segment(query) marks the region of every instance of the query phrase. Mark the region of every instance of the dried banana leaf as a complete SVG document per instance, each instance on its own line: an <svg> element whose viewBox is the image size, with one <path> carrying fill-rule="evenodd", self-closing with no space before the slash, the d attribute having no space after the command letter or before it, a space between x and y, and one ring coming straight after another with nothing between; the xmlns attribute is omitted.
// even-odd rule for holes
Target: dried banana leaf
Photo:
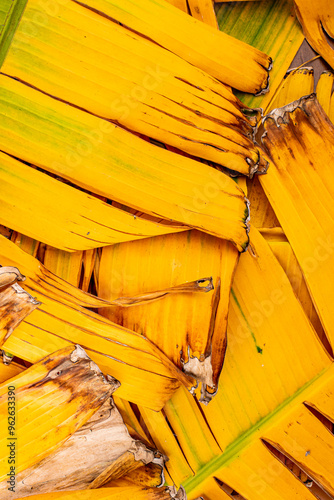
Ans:
<svg viewBox="0 0 334 500"><path fill-rule="evenodd" d="M172 479L170 484L173 483L179 486L188 478L195 474L187 461L176 437L175 433L166 419L164 412L157 412L141 407L140 408L140 414L155 444L170 459L166 463L166 469L169 475Z"/></svg>
<svg viewBox="0 0 334 500"><path fill-rule="evenodd" d="M34 298L21 287L18 283L14 283L14 284L0 290L0 348L4 343L23 320L35 310L41 303ZM6 267L1 267L0 271L7 269ZM5 276L4 274L0 274L0 278Z"/></svg>
<svg viewBox="0 0 334 500"><path fill-rule="evenodd" d="M44 358L39 362L15 377L4 382L0 387L0 413L2 429L8 429L8 394L14 398L16 402L8 432L3 433L0 443L1 454L0 469L0 478L8 486L7 482L9 469L8 462L9 451L12 450L15 458L15 474L18 474L43 459L59 447L79 428L85 423L110 395L117 386L116 381L110 378L110 383L106 380L97 366L90 359L80 346L69 346Z"/></svg>
<svg viewBox="0 0 334 500"><path fill-rule="evenodd" d="M197 280L154 291L149 291L140 295L117 297L113 300L109 301L91 294L84 292L67 281L70 278L68 273L72 271L72 267L65 265L72 254L60 253L59 267L54 266L59 275L52 273L41 263L21 250L14 244L0 236L0 260L4 263L20 265L26 274L27 281L26 282L27 288L33 293L37 292L48 293L49 298L53 298L66 304L92 308L96 308L116 306L128 307L142 303L147 303L158 300L170 294L177 294L202 292L206 293L213 289L212 277ZM2 279L10 280L14 279L19 271L13 266L10 273L6 272L3 275L8 277ZM56 254L54 248L52 254ZM0 269L0 279L1 277L1 268Z"/></svg>
<svg viewBox="0 0 334 500"><path fill-rule="evenodd" d="M262 438L263 442L271 444L276 450L280 451L297 465L323 490L332 498L334 491L334 468L333 451L334 439L333 435L320 419L323 414L332 424L334 420L333 401L333 365L304 397L297 407L293 408L280 420L279 424L274 426L263 433ZM314 408L318 414L312 413L309 408Z"/></svg>
<svg viewBox="0 0 334 500"><path fill-rule="evenodd" d="M59 305L56 301L43 296L43 304L34 316L31 322L24 322L18 327L4 344L3 349L30 362L36 362L49 353L73 343L80 342L104 373L116 376L122 384L118 394L123 398L136 403L140 403L156 410L160 409L182 382L190 389L195 381L178 370L163 353L144 337L104 319L84 309Z"/></svg>
<svg viewBox="0 0 334 500"><path fill-rule="evenodd" d="M313 2L310 0L294 0L295 7L297 16L302 26L304 34L311 47L323 57L334 70L334 53L332 40L334 37L334 3L330 0L318 0L317 2Z"/></svg>
<svg viewBox="0 0 334 500"><path fill-rule="evenodd" d="M265 429L279 427L283 417L288 416L291 407L305 400L311 385L326 376L333 362L319 341L302 308L284 271L273 255L268 245L258 232L252 227L251 232L253 255L248 252L240 257L234 280L229 315L229 346L220 381L221 389L208 406L203 407L206 423L224 452L200 468L195 476L183 482L190 499L202 495L209 499L224 498L224 491L219 490L219 483L227 484L244 498L255 498L290 499L292 493L300 500L313 499L313 494L301 483L276 458L271 460L271 454L260 441ZM182 408L177 408L178 417L182 423L182 430L176 434L177 439L182 439L182 434L189 435L188 420L182 418ZM189 452L185 447L187 460L197 460ZM274 482L270 470L278 471ZM191 436L193 440L203 439L195 435Z"/></svg>
<svg viewBox="0 0 334 500"><path fill-rule="evenodd" d="M11 266L0 267L0 289L4 288L10 285L12 285L18 282L19 281L24 281L26 277L22 275L18 269L18 268Z"/></svg>
<svg viewBox="0 0 334 500"><path fill-rule="evenodd" d="M190 388L194 380L178 370L161 351L145 338L132 331L123 328L82 307L98 307L106 305L105 301L78 289L51 273L35 259L24 252L13 243L2 237L0 241L0 258L3 263L19 262L27 277L25 287L41 301L42 305L29 317L29 321L23 322L7 340L4 347L6 351L30 362L36 362L44 356L71 343L80 343L88 350L93 360L97 362L104 373L116 376L122 383L119 393L121 397L159 410L181 382Z"/></svg>
<svg viewBox="0 0 334 500"><path fill-rule="evenodd" d="M230 243L196 231L190 231L163 237L152 238L136 242L105 247L102 252L99 280L99 296L113 303L118 297L145 293L151 289L167 289L179 282L191 282L197 276L211 276L215 290L207 295L187 293L171 294L162 301L139 305L131 308L118 307L100 310L100 313L112 321L144 335L163 351L175 365L202 383L202 400L208 402L218 388L218 380L223 364L226 348L226 333L230 286L239 255ZM138 255L142 256L138 266Z"/></svg>
<svg viewBox="0 0 334 500"><path fill-rule="evenodd" d="M142 305L154 302L168 295L173 294L202 292L206 293L214 289L211 276L210 278L203 278L199 280L184 283L184 284L172 286L158 291L145 293L133 296L134 297L119 297L114 300L110 301L110 305L116 306L127 307L138 305Z"/></svg>
<svg viewBox="0 0 334 500"><path fill-rule="evenodd" d="M334 128L314 96L310 95L285 107L277 109L267 116L264 124L265 134L262 141L273 161L270 174L262 177L260 181L271 203L301 267L309 290L329 341L333 344L333 321L332 306L334 291L332 280L328 279L334 267L333 244L334 225L333 198L334 194L332 169L331 165L334 158Z"/></svg>
<svg viewBox="0 0 334 500"><path fill-rule="evenodd" d="M153 487L157 488L163 486L164 484L162 481L162 470L161 466L152 462L139 468L127 473L125 478L129 483L133 483L140 486ZM113 480L103 486L104 487L113 486L116 480ZM172 484L169 482L165 484Z"/></svg>
<svg viewBox="0 0 334 500"><path fill-rule="evenodd" d="M299 68L301 69L292 70L288 72L278 88L271 101L267 106L267 112L279 107L283 106L305 95L310 94L313 90L314 85L313 68ZM249 191L248 198L250 202L251 210L251 217L252 225L258 228L272 228L280 226L279 222L275 213L261 185L259 178L256 176L249 183Z"/></svg>
<svg viewBox="0 0 334 500"><path fill-rule="evenodd" d="M311 500L313 493L295 478L289 470L270 454L260 440L266 429L276 427L288 415L291 407L302 402L312 383L323 378L333 362L324 349L307 318L284 271L262 236L253 227L250 231L253 251L241 255L234 280L229 317L229 341L224 368L220 378L220 390L209 405L199 407L198 402L181 389L176 392L160 413L140 409L144 423L155 442L165 454L168 447L171 458L166 467L175 482L181 479L191 500L201 495L210 500L231 498L230 494L234 491L232 498L259 498L290 499L292 491L299 500ZM278 475L274 482L271 470L278 471Z"/></svg>
<svg viewBox="0 0 334 500"><path fill-rule="evenodd" d="M15 492L8 492L6 483L0 483L1 499L6 500L44 493L60 491L78 490L96 487L97 481L102 483L102 476L111 480L127 475L133 470L140 474L138 469L145 464L155 465L160 472L160 480L157 486L162 486L164 482L163 474L164 458L157 450L149 449L142 443L131 438L114 403L108 399L98 411L55 452L16 476Z"/></svg>
<svg viewBox="0 0 334 500"><path fill-rule="evenodd" d="M92 490L84 490L78 491L49 493L31 496L29 500L112 500L133 500L134 498L137 500L186 500L187 498L183 488L176 492L175 488L165 487L158 489L131 485L127 482L118 482L117 486Z"/></svg>
<svg viewBox="0 0 334 500"><path fill-rule="evenodd" d="M28 278L27 285L33 290L38 290L39 281L42 282L42 289L47 285L51 286L48 288L50 295L60 296L63 300L73 302L77 305L93 308L117 306L126 307L150 303L161 299L171 294L177 294L202 292L206 293L214 289L213 283L211 277L201 279L169 287L163 289L131 296L118 297L110 301L84 292L76 287L71 281L71 275L67 274L73 271L73 262L69 264L69 257L77 255L64 252L59 252L51 248L46 249L45 256L47 256L49 249L54 261L53 263L49 257L44 259L48 267L54 267L54 275L36 260L29 257L9 243L5 239L0 239L0 257L6 261L14 262L25 261ZM16 278L18 274L23 278L16 267L0 268L0 279L2 269L6 280L12 280ZM62 279L56 279L57 276Z"/></svg>
<svg viewBox="0 0 334 500"><path fill-rule="evenodd" d="M332 105L332 94L334 79L334 75L331 71L326 71L321 74L317 84L316 90L317 98L320 104L329 118L333 123L334 115L334 101Z"/></svg>
<svg viewBox="0 0 334 500"><path fill-rule="evenodd" d="M314 71L312 67L302 67L304 68L295 69L288 72L270 103L266 109L266 113L268 113L274 109L284 106L304 96L312 93L314 88Z"/></svg>

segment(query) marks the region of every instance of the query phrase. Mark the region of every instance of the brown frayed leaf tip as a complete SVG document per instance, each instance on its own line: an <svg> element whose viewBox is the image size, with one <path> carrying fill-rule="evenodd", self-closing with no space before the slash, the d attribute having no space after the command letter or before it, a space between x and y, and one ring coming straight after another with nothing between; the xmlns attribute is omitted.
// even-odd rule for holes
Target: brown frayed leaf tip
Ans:
<svg viewBox="0 0 334 500"><path fill-rule="evenodd" d="M18 281L23 281L27 278L26 277L22 275L18 269L18 268L11 266L2 266L4 267L0 267L0 289L7 286L15 283Z"/></svg>
<svg viewBox="0 0 334 500"><path fill-rule="evenodd" d="M4 344L4 343L15 329L32 311L38 307L41 303L34 298L17 283L4 287L0 291L0 346Z"/></svg>
<svg viewBox="0 0 334 500"><path fill-rule="evenodd" d="M316 98L316 94L312 93L288 104L282 107L274 109L263 118L263 125L269 119L273 119L278 127L283 123L288 123L289 119L288 114L294 112L298 108L299 108L305 111L305 105L310 101L314 101ZM265 135L265 133L262 137L262 140Z"/></svg>

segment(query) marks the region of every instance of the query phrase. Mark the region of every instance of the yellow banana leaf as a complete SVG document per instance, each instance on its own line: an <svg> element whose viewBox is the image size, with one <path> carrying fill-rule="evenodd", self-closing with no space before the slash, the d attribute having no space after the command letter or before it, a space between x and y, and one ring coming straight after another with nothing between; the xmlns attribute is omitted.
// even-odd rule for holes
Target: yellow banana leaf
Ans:
<svg viewBox="0 0 334 500"><path fill-rule="evenodd" d="M224 450L235 439L249 429L250 424L254 424L276 408L281 403L291 396L304 384L330 362L303 310L286 275L272 253L268 245L258 232L253 227L251 231L254 257L248 252L240 259L233 284L229 320L228 338L229 342L224 370L220 379L221 390L209 406L204 408L205 414L219 444ZM249 382L246 376L252 372ZM235 371L239 374L238 378L234 377ZM319 364L311 366L318 359ZM306 355L307 344L310 350ZM216 417L221 413L220 420Z"/></svg>
<svg viewBox="0 0 334 500"><path fill-rule="evenodd" d="M334 3L330 0L318 0L317 2L313 2L310 0L294 0L297 16L302 26L304 34L311 47L323 57L334 70L334 60L333 47L330 43L330 39L334 37Z"/></svg>
<svg viewBox="0 0 334 500"><path fill-rule="evenodd" d="M316 380L331 367L332 362L307 318L283 269L262 236L252 226L251 237L252 251L241 255L234 279L229 313L228 346L225 363L220 379L220 389L210 404L199 409L194 400L187 405L184 397L192 398L178 390L164 407L162 418L167 415L167 423L177 439L179 452L196 471L188 471L188 480L182 480L190 500L202 496L210 500L230 498L221 486L227 485L245 498L257 498L290 499L293 491L300 500L311 499L312 495L304 485L298 482L284 466L278 466L279 474L275 481L265 465L270 462L271 455L260 440L264 426L280 425L277 415L284 415L287 408ZM142 414L145 423L156 444L159 439L162 453L169 442L157 415L145 409ZM181 463L174 452L171 461L173 469L166 465L168 471L174 481L175 463ZM212 456L201 461L199 447L203 441L203 450L211 450ZM211 434L223 452L213 446L205 446L205 442Z"/></svg>
<svg viewBox="0 0 334 500"><path fill-rule="evenodd" d="M16 477L15 494L7 489L7 482L0 483L1 499L7 500L29 495L68 490L75 490L95 488L96 481L104 475L111 480L124 476L128 477L134 469L143 475L145 471L139 471L144 464L155 466L154 473L158 473L159 481L157 486L161 486L165 483L163 478L164 458L157 450L147 448L143 443L131 438L113 401L108 399L100 409L57 450L44 459L20 473Z"/></svg>
<svg viewBox="0 0 334 500"><path fill-rule="evenodd" d="M248 192L247 177L241 176L237 177L235 179L237 183L240 188L244 192L245 196L248 196Z"/></svg>
<svg viewBox="0 0 334 500"><path fill-rule="evenodd" d="M283 106L305 95L310 94L313 90L314 85L313 68L302 68L289 71L279 86L271 101L267 106L266 110L269 112L275 108ZM279 222L275 213L263 189L257 176L255 176L249 183L249 192L248 196L251 208L251 217L252 225L258 228L270 228L279 227Z"/></svg>
<svg viewBox="0 0 334 500"><path fill-rule="evenodd" d="M124 422L128 429L131 436L135 438L135 436L145 442L149 445L153 445L153 441L149 438L147 434L142 427L130 403L129 402L117 397L117 394L113 399L119 411L122 416Z"/></svg>
<svg viewBox="0 0 334 500"><path fill-rule="evenodd" d="M184 12L188 13L188 9L187 0L165 0L167 1L172 5L178 8Z"/></svg>
<svg viewBox="0 0 334 500"><path fill-rule="evenodd" d="M334 79L334 75L331 71L326 71L321 74L317 84L316 92L318 101L324 110L327 115L333 123L334 115L334 103L332 106L331 102L332 92Z"/></svg>
<svg viewBox="0 0 334 500"><path fill-rule="evenodd" d="M124 307L128 307L141 305L145 305L156 301L168 295L186 293L192 294L195 292L203 292L205 293L214 289L212 281L212 276L208 278L204 278L190 282L187 282L182 284L169 287L157 291L144 293L130 297L120 297L115 299L110 302L111 305Z"/></svg>
<svg viewBox="0 0 334 500"><path fill-rule="evenodd" d="M271 59L264 53L224 33L219 32L179 10L164 0L143 0L139 3L134 3L128 0L86 0L80 4L87 8L117 21L146 38L151 39L221 81L242 91L256 93L266 89L268 81L268 71L271 65ZM223 59L220 54L224 54Z"/></svg>
<svg viewBox="0 0 334 500"><path fill-rule="evenodd" d="M265 431L261 439L264 443L268 443L293 461L313 480L330 495L334 495L334 459L333 454L334 436L322 422L309 409L305 404L301 403L294 408L280 420L279 424ZM323 412L333 423L334 419L333 404L331 400L333 396L333 367L318 382L311 393L307 395L306 403L317 410Z"/></svg>
<svg viewBox="0 0 334 500"><path fill-rule="evenodd" d="M0 235L0 265L11 266L17 269L17 266L20 266L22 272L25 276L25 286L30 289L32 294L42 292L47 293L49 297L52 297L64 303L71 304L77 304L84 307L102 307L106 305L106 301L90 294L84 292L48 270L43 264L31 255L27 253L14 243ZM34 245L29 249L33 250ZM34 239L30 241L34 244Z"/></svg>
<svg viewBox="0 0 334 500"><path fill-rule="evenodd" d="M84 188L155 216L175 220L230 240L241 250L247 245L247 203L243 193L232 179L211 167L155 146L106 121L54 99L8 77L0 76L0 105L1 125L0 147L6 152L69 179Z"/></svg>
<svg viewBox="0 0 334 500"><path fill-rule="evenodd" d="M99 307L107 304L103 300L86 293L52 274L34 258L26 254L13 243L4 238L0 242L0 256L3 263L12 262L14 258L23 263L21 267L26 274L25 289L35 295L42 305L29 317L29 321L21 323L4 344L3 349L30 362L37 362L43 357L71 343L79 343L89 351L92 358L106 374L111 374L119 379L122 384L119 394L122 398L142 404L158 410L182 382L190 388L194 380L176 368L166 356L146 338L134 332L124 328L83 307L81 303L89 307Z"/></svg>
<svg viewBox="0 0 334 500"><path fill-rule="evenodd" d="M47 456L53 451L57 449L79 428L93 415L116 388L118 383L114 379L109 382L105 379L98 367L94 364L80 346L69 346L48 356L15 377L4 382L0 387L0 415L2 428L7 430L1 436L0 447L1 451L0 472L0 480L7 483L9 471L11 476L18 474ZM10 468L8 464L9 459L14 460L14 469ZM13 488L13 480L10 476L9 485Z"/></svg>
<svg viewBox="0 0 334 500"><path fill-rule="evenodd" d="M118 485L114 487L103 488L95 490L86 490L78 491L49 493L38 495L33 495L29 498L32 500L108 500L133 500L134 498L137 500L186 500L186 496L183 490L180 489L177 494L173 488L172 490L168 487L164 487L159 489L130 485L126 482L118 482Z"/></svg>
<svg viewBox="0 0 334 500"><path fill-rule="evenodd" d="M331 349L309 292L301 269L289 243L281 228L275 228L271 229L264 229L260 230L261 234L265 238L278 261L284 270L306 314L310 320L321 341L329 352Z"/></svg>
<svg viewBox="0 0 334 500"><path fill-rule="evenodd" d="M170 477L172 478L170 484L174 483L178 486L184 482L187 478L191 477L194 473L184 455L174 432L166 418L164 412L156 412L146 408L140 407L140 414L155 444L169 459L166 465L166 469Z"/></svg>
<svg viewBox="0 0 334 500"><path fill-rule="evenodd" d="M91 250L87 250L83 252L83 273L82 278L80 283L80 287L83 291L87 292L89 288L92 279L95 263L97 256L97 252L96 248Z"/></svg>
<svg viewBox="0 0 334 500"><path fill-rule="evenodd" d="M302 67L304 68L295 69L288 72L285 77L269 105L266 107L266 113L268 113L274 109L284 106L304 96L312 93L314 88L314 70L310 67Z"/></svg>
<svg viewBox="0 0 334 500"><path fill-rule="evenodd" d="M262 228L270 228L279 227L279 223L276 215L263 189L257 176L249 182L248 189L248 198L250 203L251 211L251 219L253 227Z"/></svg>
<svg viewBox="0 0 334 500"><path fill-rule="evenodd" d="M153 223L112 206L24 164L4 153L0 153L1 208L0 222L22 233L65 251L82 250L134 239L182 230L182 226L168 225L161 223ZM55 251L48 250L47 255L50 269L53 270L48 254ZM68 256L69 261L76 258Z"/></svg>
<svg viewBox="0 0 334 500"><path fill-rule="evenodd" d="M66 281L76 287L78 287L80 282L81 272L83 264L83 252L81 251L69 253L69 252L46 245L43 262L46 267L53 273Z"/></svg>
<svg viewBox="0 0 334 500"><path fill-rule="evenodd" d="M334 158L334 128L314 96L311 95L282 108L275 109L265 120L265 135L262 140L272 159L270 175L261 177L260 181L271 203L301 267L309 290L329 341L333 344L333 334L334 328L332 306L334 291L332 280L328 278L334 270L333 241L334 227L333 198L334 194L333 177L331 165Z"/></svg>
<svg viewBox="0 0 334 500"><path fill-rule="evenodd" d="M155 464L151 463L146 465L142 466L131 472L127 473L127 475L121 479L126 480L130 485L135 484L141 486L152 487L158 488L164 485L165 475L163 477L163 483L162 480L161 468ZM102 486L104 487L115 486L115 480L113 480L108 483Z"/></svg>
<svg viewBox="0 0 334 500"><path fill-rule="evenodd" d="M189 388L193 385L193 380L180 372L176 368L157 348L144 337L110 322L91 312L79 307L70 307L62 305L42 294L37 294L44 302L31 318L31 322L24 322L18 327L4 344L3 349L28 361L35 362L57 349L79 342L83 346L105 374L111 374L121 380L120 396L132 402L137 402L154 409L160 409L182 382Z"/></svg>
<svg viewBox="0 0 334 500"><path fill-rule="evenodd" d="M331 352L331 348L318 315L309 292L306 282L299 264L293 252L290 244L287 240L281 228L277 228L280 233L277 238L276 236L271 234L271 230L261 230L261 234L266 238L274 254L284 270L306 314L311 322L321 341L325 346L328 352ZM273 231L275 232L276 228Z"/></svg>
<svg viewBox="0 0 334 500"><path fill-rule="evenodd" d="M198 19L214 28L218 28L217 18L216 17L214 7L213 0L189 0L188 3L191 14L194 18Z"/></svg>
<svg viewBox="0 0 334 500"><path fill-rule="evenodd" d="M24 366L19 364L14 361L13 361L8 365L4 364L1 358L0 360L0 384L4 383L5 382L11 378L14 377L23 371L25 368Z"/></svg>
<svg viewBox="0 0 334 500"><path fill-rule="evenodd" d="M216 7L217 18L220 29L226 33L254 46L270 55L274 62L272 71L270 73L269 92L263 96L255 97L239 94L238 95L245 104L252 107L261 107L265 109L270 102L286 73L304 39L303 32L295 15L293 0L265 0L261 1L227 2Z"/></svg>
<svg viewBox="0 0 334 500"><path fill-rule="evenodd" d="M70 103L95 115L115 121L125 127L176 147L196 156L202 157L230 168L247 174L250 169L246 158L255 165L258 161L259 149L254 145L252 121L242 114L243 105L224 85L168 51L119 25L86 9L77 3L59 1L47 16L47 23L35 22L45 16L45 5L38 0L29 1L0 71L60 100ZM103 140L96 131L94 140L99 142Z"/></svg>
<svg viewBox="0 0 334 500"><path fill-rule="evenodd" d="M21 233L20 233L14 231L10 239L25 252L33 256L35 258L39 250L40 242Z"/></svg>
<svg viewBox="0 0 334 500"><path fill-rule="evenodd" d="M160 348L176 366L195 377L202 385L202 401L209 401L218 388L218 380L223 364L226 347L226 329L230 286L239 255L230 243L196 231L190 231L182 233L142 240L142 242L116 245L103 248L99 271L99 296L109 301L115 301L116 297L144 294L151 289L164 289L174 285L178 282L192 282L196 276L211 276L215 290L209 294L173 294L161 301L129 308L120 307L104 309L99 312L112 321L144 335ZM138 255L141 255L141 263L138 267Z"/></svg>
<svg viewBox="0 0 334 500"><path fill-rule="evenodd" d="M61 267L59 271L59 276L51 272L42 264L38 260L27 254L11 242L1 236L0 239L0 258L2 262L12 266L11 268L7 266L2 274L0 269L0 284L2 275L4 284L21 276L16 266L20 265L21 269L25 272L26 286L33 293L47 293L48 297L65 304L93 308L117 306L125 307L152 302L171 294L191 294L199 292L210 292L213 288L212 277L205 278L157 290L131 296L116 297L113 301L109 301L83 291L64 279L60 275L67 277L71 269L66 267Z"/></svg>
<svg viewBox="0 0 334 500"><path fill-rule="evenodd" d="M213 459L221 455L221 449L211 431L206 424L205 418L193 396L187 391L180 388L175 394L172 401L171 399L165 406L164 411L167 419L178 439L181 448L189 464L196 475L203 467ZM194 440L192 437L199 436Z"/></svg>

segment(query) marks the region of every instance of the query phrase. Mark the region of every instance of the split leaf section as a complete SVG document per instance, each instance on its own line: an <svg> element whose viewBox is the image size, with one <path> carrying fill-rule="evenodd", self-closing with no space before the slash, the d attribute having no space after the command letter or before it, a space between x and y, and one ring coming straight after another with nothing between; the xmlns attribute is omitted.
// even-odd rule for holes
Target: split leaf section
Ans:
<svg viewBox="0 0 334 500"><path fill-rule="evenodd" d="M7 153L69 180L83 188L154 216L179 222L232 241L240 251L247 246L247 222L248 214L247 201L235 182L226 175L206 165L157 147L102 119L91 115L41 93L8 77L0 76L0 103L1 131L0 148Z"/></svg>
<svg viewBox="0 0 334 500"><path fill-rule="evenodd" d="M334 101L332 92L334 80L334 74L331 72L323 72L320 76L317 86L316 91L318 100L327 115L330 119L333 124L334 118Z"/></svg>
<svg viewBox="0 0 334 500"><path fill-rule="evenodd" d="M234 278L230 300L228 334L228 345L224 366L219 382L219 390L208 406L202 406L189 394L181 388L172 396L160 414L145 409L141 411L141 416L152 438L161 451L167 454L166 448L174 447L169 460L166 464L167 471L176 483L183 481L190 500L202 495L210 500L229 498L227 493L219 487L219 481L246 498L260 498L260 491L266 491L278 500L282 491L288 500L288 491L296 491L300 499L309 498L307 489L294 478L289 471L283 472L277 483L272 481L271 470L264 467L264 463L271 465L270 454L257 436L251 454L247 455L250 444L259 429L267 423L279 425L278 415L305 389L331 366L331 360L307 317L283 268L274 255L269 245L253 226L250 233L252 251L241 254ZM170 435L176 434L174 444Z"/></svg>
<svg viewBox="0 0 334 500"><path fill-rule="evenodd" d="M180 490L177 493L173 488L172 490L168 487L164 487L160 489L152 488L148 488L144 486L137 486L129 484L128 482L123 481L111 487L94 490L88 490L65 492L48 493L39 495L33 495L29 498L32 500L108 500L133 500L134 497L137 500L187 500L184 491Z"/></svg>
<svg viewBox="0 0 334 500"><path fill-rule="evenodd" d="M130 0L86 0L78 2L85 7L124 25L129 29L157 43L213 76L227 84L246 92L256 93L266 89L268 82L268 73L271 63L270 57L253 47L211 27L183 12L164 0L144 0L139 3L135 3ZM224 59L220 55L224 53Z"/></svg>
<svg viewBox="0 0 334 500"><path fill-rule="evenodd" d="M177 291L176 283L188 283L189 287L196 276L210 276L214 287L214 291L206 294L198 293L173 293L159 301L146 304L142 301L135 307L118 307L101 309L100 313L112 321L144 335L162 350L175 365L202 383L202 393L201 400L209 401L218 388L218 380L223 364L227 343L226 334L230 287L238 259L238 251L228 242L197 231L188 231L183 233L148 239L127 244L114 245L103 249L99 271L99 296L113 303L119 302L118 297L145 294L150 290L167 289L172 286ZM137 255L141 255L139 263Z"/></svg>
<svg viewBox="0 0 334 500"><path fill-rule="evenodd" d="M312 67L302 67L302 68L289 71L285 76L285 77L269 105L266 110L266 114L274 109L284 106L291 102L295 101L304 96L311 94L314 88L314 72Z"/></svg>
<svg viewBox="0 0 334 500"><path fill-rule="evenodd" d="M334 56L333 43L332 39L334 38L334 6L331 0L320 0L315 3L310 0L294 0L297 15L303 29L304 34L311 47L323 57L334 70Z"/></svg>
<svg viewBox="0 0 334 500"><path fill-rule="evenodd" d="M105 245L163 234L183 230L182 225L169 225L163 222L155 223L121 210L69 185L25 164L10 156L0 152L1 208L0 223L42 242L67 252L91 249ZM47 260L52 262L51 249L47 253ZM74 264L73 259L68 255L69 263Z"/></svg>
<svg viewBox="0 0 334 500"><path fill-rule="evenodd" d="M277 462L261 442L264 426L277 429L281 424L281 416L285 417L289 408L304 390L308 390L311 382L317 380L331 368L331 359L323 348L304 312L285 273L262 236L253 227L251 231L253 255L248 252L240 257L233 285L229 318L229 347L220 381L221 389L209 405L203 409L207 424L224 453L203 465L195 476L184 483L190 499L202 494L210 499L227 497L223 490L219 496L215 478L228 485L245 498L260 498L264 493L271 498L291 498L291 490L299 499L312 498L305 486L297 481L290 472ZM188 429L187 419L183 419L183 430ZM188 461L193 456L187 452ZM168 404L172 404L176 393ZM181 419L181 407L178 411ZM215 490L218 496L212 495ZM271 480L274 473L275 481Z"/></svg>
<svg viewBox="0 0 334 500"><path fill-rule="evenodd" d="M38 363L11 379L3 383L0 388L0 400L2 425L5 430L8 426L8 397L12 396L16 402L13 429L9 429L11 441L4 432L0 443L1 453L0 475L1 481L7 482L8 466L7 460L11 450L15 457L16 475L43 459L53 451L57 449L80 427L86 422L111 394L116 386L106 380L99 369L90 359L80 346L69 346L44 358Z"/></svg>
<svg viewBox="0 0 334 500"><path fill-rule="evenodd" d="M124 476L136 482L132 474L135 470L142 480L145 473L145 467L151 471L151 476L157 476L158 481L156 486L162 486L164 482L163 472L164 466L164 457L156 450L147 448L143 443L132 438L129 434L118 411L111 398L108 398L100 409L57 450L16 476L15 492L9 491L7 482L0 483L1 497L6 500L37 494L60 491L93 489L104 484L108 481L113 481Z"/></svg>
<svg viewBox="0 0 334 500"><path fill-rule="evenodd" d="M222 31L245 42L270 55L274 62L273 67L270 73L269 92L263 96L255 97L247 95L238 94L242 101L249 106L266 108L275 94L304 39L303 33L295 14L293 0L267 0L263 1L243 1L223 3L216 7L219 26Z"/></svg>
<svg viewBox="0 0 334 500"><path fill-rule="evenodd" d="M254 143L254 121L243 114L244 105L222 83L163 48L74 2L56 2L52 12L45 13L45 5L37 0L29 0L23 16L1 69L2 73L19 80L55 98L85 110L97 116L116 122L124 127L185 151L191 155L210 160L247 175L262 167L259 150ZM95 131L95 140L98 144L103 140L101 132Z"/></svg>
<svg viewBox="0 0 334 500"><path fill-rule="evenodd" d="M273 111L265 120L265 135L262 140L264 145L272 159L270 175L262 177L260 181L271 203L301 267L317 311L329 340L333 346L333 325L332 303L334 295L333 282L327 278L333 271L334 262L332 237L334 233L333 216L333 178L331 166L334 158L334 128L314 96L314 94L291 104Z"/></svg>
<svg viewBox="0 0 334 500"><path fill-rule="evenodd" d="M28 265L24 270L27 277L25 284L26 291L33 293L41 303L38 309L25 321L20 324L6 341L3 348L7 351L33 363L37 362L44 356L72 343L82 345L104 373L116 377L122 384L118 394L123 398L157 410L161 408L182 382L189 388L194 384L194 379L183 373L167 358L165 354L144 336L118 325L87 309L80 305L80 297L86 306L93 305L97 306L106 305L105 301L85 293L49 272L31 256L27 255L14 244L3 238L1 263L12 262L16 254L24 269L24 256ZM38 271L41 265L42 272Z"/></svg>

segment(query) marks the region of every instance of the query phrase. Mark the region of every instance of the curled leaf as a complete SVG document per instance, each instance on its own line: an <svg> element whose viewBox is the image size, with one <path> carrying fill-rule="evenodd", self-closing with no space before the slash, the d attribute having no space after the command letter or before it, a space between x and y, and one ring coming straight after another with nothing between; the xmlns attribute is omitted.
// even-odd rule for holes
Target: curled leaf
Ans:
<svg viewBox="0 0 334 500"><path fill-rule="evenodd" d="M22 288L18 283L14 283L13 285L9 286L0 292L0 346L5 342L17 326L35 309L41 304ZM4 272L0 277L2 276L8 279L19 279L23 277L18 271L18 275L14 272Z"/></svg>

